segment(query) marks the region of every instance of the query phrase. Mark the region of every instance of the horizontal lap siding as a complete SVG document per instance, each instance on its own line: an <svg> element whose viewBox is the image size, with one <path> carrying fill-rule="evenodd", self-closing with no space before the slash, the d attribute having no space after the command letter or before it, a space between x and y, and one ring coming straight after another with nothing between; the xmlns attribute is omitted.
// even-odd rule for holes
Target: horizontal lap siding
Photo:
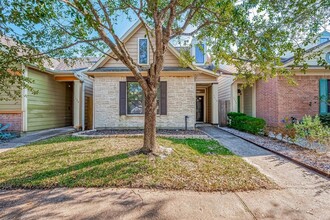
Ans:
<svg viewBox="0 0 330 220"><path fill-rule="evenodd" d="M145 38L146 34L146 32L144 28L140 28L125 44L125 45L131 57L137 62L138 60L138 39L141 38ZM168 50L165 55L164 66L176 66L176 67L180 66L178 59L170 52ZM117 61L113 59L111 59L102 67L125 67L125 66L121 61ZM149 63L151 63L153 59L152 53L150 45L149 46Z"/></svg>
<svg viewBox="0 0 330 220"><path fill-rule="evenodd" d="M34 80L33 87L38 91L38 95L33 95L29 93L28 98L27 111L28 109L27 121L28 131L38 130L45 129L68 126L72 125L72 93L73 85L69 83L59 82L55 81L52 75L47 74L36 71L30 70L28 76Z"/></svg>
<svg viewBox="0 0 330 220"><path fill-rule="evenodd" d="M0 111L20 111L21 109L21 97L18 98L18 99L14 101L15 100L5 101L0 101ZM8 96L2 95L1 94L1 98L8 98Z"/></svg>
<svg viewBox="0 0 330 220"><path fill-rule="evenodd" d="M84 80L85 86L85 122L86 128L84 129L92 129L93 124L92 119L93 107L92 103L93 95L93 81L90 79L88 78Z"/></svg>
<svg viewBox="0 0 330 220"><path fill-rule="evenodd" d="M231 86L233 82L234 78L234 76L220 76L218 79L218 96L219 100L226 101L231 100L231 90L232 90Z"/></svg>
<svg viewBox="0 0 330 220"><path fill-rule="evenodd" d="M250 116L252 116L252 87L246 87L243 92L244 98L243 105L244 103L244 113Z"/></svg>

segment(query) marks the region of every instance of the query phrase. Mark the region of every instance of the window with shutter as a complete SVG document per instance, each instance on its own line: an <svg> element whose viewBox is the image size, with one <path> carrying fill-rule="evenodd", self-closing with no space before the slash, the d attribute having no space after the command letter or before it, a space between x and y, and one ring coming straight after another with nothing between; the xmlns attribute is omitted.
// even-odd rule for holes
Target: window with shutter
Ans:
<svg viewBox="0 0 330 220"><path fill-rule="evenodd" d="M144 114L144 104L145 102L144 93L141 86L140 85L136 80L134 77L127 77L127 81L125 85L125 98L121 99L121 100L125 100L125 114L131 115L140 114ZM158 88L157 93L157 114L164 115L168 114L167 113L167 82L161 81ZM121 107L124 106L121 102ZM121 89L121 93L123 92Z"/></svg>

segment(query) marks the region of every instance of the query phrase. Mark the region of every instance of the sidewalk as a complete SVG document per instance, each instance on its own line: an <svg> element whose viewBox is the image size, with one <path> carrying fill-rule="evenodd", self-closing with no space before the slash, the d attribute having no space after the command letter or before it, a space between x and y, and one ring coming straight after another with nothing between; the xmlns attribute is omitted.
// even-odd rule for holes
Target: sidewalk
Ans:
<svg viewBox="0 0 330 220"><path fill-rule="evenodd" d="M2 143L0 143L0 153L4 152L13 148L14 148L22 146L38 141L50 138L56 136L74 132L75 130L74 128L70 127L62 127L64 128L59 128L43 130L42 131L30 132L27 133L22 135L21 137L13 139L8 142Z"/></svg>

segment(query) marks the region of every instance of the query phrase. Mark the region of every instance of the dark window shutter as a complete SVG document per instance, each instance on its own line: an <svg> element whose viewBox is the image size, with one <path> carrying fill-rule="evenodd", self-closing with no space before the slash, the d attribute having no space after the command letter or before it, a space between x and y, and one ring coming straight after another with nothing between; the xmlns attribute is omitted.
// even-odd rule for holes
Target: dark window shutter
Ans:
<svg viewBox="0 0 330 220"><path fill-rule="evenodd" d="M327 103L328 97L328 84L327 79L320 79L319 83L320 103L320 115L327 114L328 112L328 107Z"/></svg>
<svg viewBox="0 0 330 220"><path fill-rule="evenodd" d="M167 115L167 82L165 81L161 81L160 84L160 115Z"/></svg>
<svg viewBox="0 0 330 220"><path fill-rule="evenodd" d="M119 95L119 115L126 115L126 95L127 97L126 88L126 82L124 81L125 82L120 82Z"/></svg>

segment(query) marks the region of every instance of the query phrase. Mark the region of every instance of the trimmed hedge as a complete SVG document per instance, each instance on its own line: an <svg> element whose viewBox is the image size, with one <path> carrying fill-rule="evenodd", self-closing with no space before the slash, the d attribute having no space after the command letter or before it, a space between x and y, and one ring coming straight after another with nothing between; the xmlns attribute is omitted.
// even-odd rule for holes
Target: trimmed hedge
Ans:
<svg viewBox="0 0 330 220"><path fill-rule="evenodd" d="M227 114L229 121L228 123L229 127L242 131L254 134L259 134L257 133L263 132L264 127L265 129L266 124L265 120L261 118L257 118L249 116L246 115L242 113L231 112Z"/></svg>
<svg viewBox="0 0 330 220"><path fill-rule="evenodd" d="M326 114L324 115L320 115L319 117L322 124L326 126L330 127L330 114Z"/></svg>

